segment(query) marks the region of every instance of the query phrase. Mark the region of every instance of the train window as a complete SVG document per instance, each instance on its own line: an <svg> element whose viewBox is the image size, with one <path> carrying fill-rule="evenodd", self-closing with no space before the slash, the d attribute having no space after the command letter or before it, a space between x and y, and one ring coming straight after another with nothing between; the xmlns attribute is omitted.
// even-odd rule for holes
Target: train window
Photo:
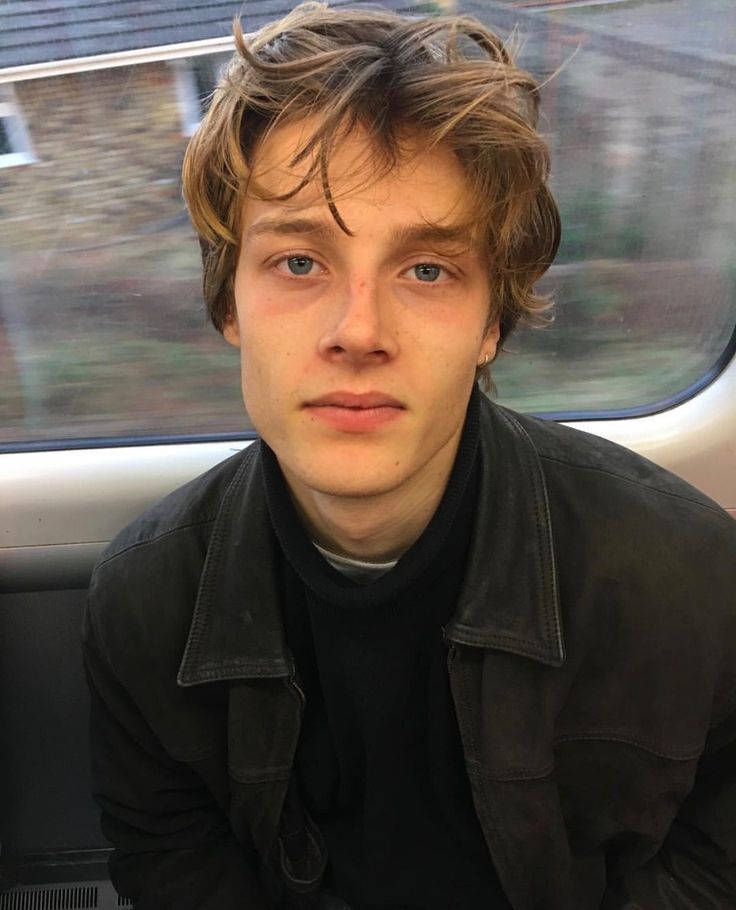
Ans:
<svg viewBox="0 0 736 910"><path fill-rule="evenodd" d="M5 18L13 28L12 54L0 44L0 159L32 155L27 131L31 131L37 164L0 169L0 447L45 446L249 432L239 396L236 355L205 322L201 301L198 247L181 200L179 172L187 137L194 129L223 60L222 43L238 5L216 4L192 17L174 12L158 31L133 12L121 16L115 40L86 27L83 10L65 28L69 46L56 42L52 62L39 51L38 31L21 4L12 4ZM556 320L544 330L526 329L510 339L494 369L499 401L526 411L582 417L644 413L666 407L713 377L729 354L736 316L736 109L732 61L736 16L730 4L674 0L635 0L626 4L598 2L383 2L403 11L460 9L524 40L520 60L543 81L543 127L553 154L553 185L564 219L561 251L544 284L558 299ZM243 6L245 29L273 18L277 4L252 1ZM182 47L195 42L197 54L182 60ZM80 58L75 28L87 56Z"/></svg>

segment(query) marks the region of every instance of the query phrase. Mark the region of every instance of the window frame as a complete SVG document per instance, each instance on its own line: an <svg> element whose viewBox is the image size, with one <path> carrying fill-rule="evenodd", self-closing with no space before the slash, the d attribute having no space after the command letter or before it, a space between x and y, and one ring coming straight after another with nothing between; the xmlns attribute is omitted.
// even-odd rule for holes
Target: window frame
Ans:
<svg viewBox="0 0 736 910"><path fill-rule="evenodd" d="M0 168L10 167L34 163L38 160L35 154L28 129L12 83L0 85L0 119L3 123L3 128L13 151L6 153L0 153Z"/></svg>

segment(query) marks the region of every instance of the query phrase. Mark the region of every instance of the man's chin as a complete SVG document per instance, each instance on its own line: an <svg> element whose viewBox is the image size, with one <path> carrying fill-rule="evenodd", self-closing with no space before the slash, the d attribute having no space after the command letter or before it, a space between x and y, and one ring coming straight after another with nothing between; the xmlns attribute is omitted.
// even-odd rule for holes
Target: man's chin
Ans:
<svg viewBox="0 0 736 910"><path fill-rule="evenodd" d="M398 472L394 463L382 465L375 459L367 459L363 465L355 461L339 459L339 464L335 460L323 462L317 465L301 465L298 471L286 472L287 480L296 481L298 485L317 494L339 498L354 499L366 499L383 496L399 488L407 479L404 472Z"/></svg>
<svg viewBox="0 0 736 910"><path fill-rule="evenodd" d="M297 495L310 493L344 499L356 499L363 500L383 497L401 489L411 477L418 466L413 451L408 452L395 445L357 444L338 444L331 440L326 445L319 440L311 445L305 442L299 450L294 446L280 448L272 446L287 481Z"/></svg>
<svg viewBox="0 0 736 910"><path fill-rule="evenodd" d="M357 479L353 476L342 480L333 476L329 478L311 478L304 484L314 492L323 495L343 499L366 499L377 498L390 493L401 485L401 480L397 478L383 480L373 477L365 480Z"/></svg>

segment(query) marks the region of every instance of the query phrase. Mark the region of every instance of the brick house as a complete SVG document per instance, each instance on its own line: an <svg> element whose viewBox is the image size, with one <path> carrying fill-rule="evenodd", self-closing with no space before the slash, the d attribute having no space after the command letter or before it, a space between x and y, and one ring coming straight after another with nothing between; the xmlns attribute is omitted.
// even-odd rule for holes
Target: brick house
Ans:
<svg viewBox="0 0 736 910"><path fill-rule="evenodd" d="M6 256L16 248L44 250L63 230L65 247L78 246L152 229L182 215L178 174L185 145L199 118L201 98L214 86L217 69L230 55L232 16L241 13L244 29L251 30L289 10L290 0L257 0L240 4L228 0L211 3L124 2L65 0L52 6L34 1L4 3L0 51L0 241Z"/></svg>

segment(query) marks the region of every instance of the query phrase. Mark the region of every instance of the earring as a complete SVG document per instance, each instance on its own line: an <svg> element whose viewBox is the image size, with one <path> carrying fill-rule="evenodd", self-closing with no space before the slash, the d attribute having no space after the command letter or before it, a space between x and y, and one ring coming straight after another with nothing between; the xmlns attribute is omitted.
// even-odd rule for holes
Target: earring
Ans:
<svg viewBox="0 0 736 910"><path fill-rule="evenodd" d="M490 360L490 355L491 354L487 353L484 356L483 361L478 366L479 369L483 369L486 367Z"/></svg>

